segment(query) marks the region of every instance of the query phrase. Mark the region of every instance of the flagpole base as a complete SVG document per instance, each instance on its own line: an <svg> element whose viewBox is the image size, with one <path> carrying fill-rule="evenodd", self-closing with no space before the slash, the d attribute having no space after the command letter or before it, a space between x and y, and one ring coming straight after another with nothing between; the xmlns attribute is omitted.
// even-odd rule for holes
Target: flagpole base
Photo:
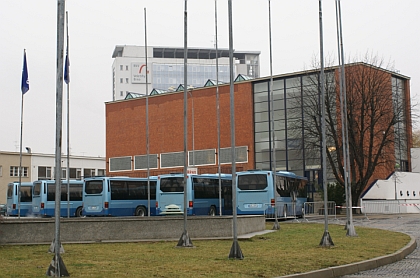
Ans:
<svg viewBox="0 0 420 278"><path fill-rule="evenodd" d="M228 259L240 259L240 260L244 259L244 257L239 245L238 241L237 240L233 242L229 255Z"/></svg>
<svg viewBox="0 0 420 278"><path fill-rule="evenodd" d="M185 229L184 231L180 238L178 242L177 247L194 247L190 238L187 231Z"/></svg>
<svg viewBox="0 0 420 278"><path fill-rule="evenodd" d="M334 246L334 244L330 235L328 231L324 231L323 237L322 238L320 244L321 247L329 247Z"/></svg>
<svg viewBox="0 0 420 278"><path fill-rule="evenodd" d="M358 236L355 229L354 225L351 223L349 223L347 227L347 231L346 236L353 237L358 237Z"/></svg>
<svg viewBox="0 0 420 278"><path fill-rule="evenodd" d="M46 276L55 277L68 277L70 276L62 259L60 255L58 255L58 265L56 262L56 256L54 256L54 257L50 264L46 273ZM58 269L55 267L58 266Z"/></svg>
<svg viewBox="0 0 420 278"><path fill-rule="evenodd" d="M272 230L280 230L280 225L277 218L276 218L272 228Z"/></svg>

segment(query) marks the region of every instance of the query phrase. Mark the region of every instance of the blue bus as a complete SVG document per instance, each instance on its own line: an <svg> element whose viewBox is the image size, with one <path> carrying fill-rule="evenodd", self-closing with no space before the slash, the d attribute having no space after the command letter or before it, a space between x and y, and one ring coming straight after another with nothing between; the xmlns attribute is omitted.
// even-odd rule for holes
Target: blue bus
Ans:
<svg viewBox="0 0 420 278"><path fill-rule="evenodd" d="M289 216L302 216L304 204L307 200L306 185L307 181L306 177L299 176L291 172L283 171L276 172L276 190L274 193L274 179L272 171L250 170L251 171L237 172L237 214L251 214L264 215L268 218L275 218L275 211L277 215L285 218Z"/></svg>
<svg viewBox="0 0 420 278"><path fill-rule="evenodd" d="M206 215L215 216L220 211L219 198L219 174L203 174L199 175L188 175L186 188L187 192L187 215ZM156 192L156 215L184 214L184 174L167 174L158 176ZM232 175L228 174L220 174L221 181L222 215L232 214Z"/></svg>
<svg viewBox="0 0 420 278"><path fill-rule="evenodd" d="M55 216L55 201L56 185L55 180L41 180L33 182L32 213L36 216L47 217L51 217ZM67 189L67 180L61 180L61 191L60 214L61 217L68 217L68 207L69 209L69 216L82 217L82 198L83 180L69 180L69 196L70 202L68 202Z"/></svg>
<svg viewBox="0 0 420 278"><path fill-rule="evenodd" d="M148 216L148 178L118 177L93 177L91 178L86 178L84 182L83 195L83 216ZM149 177L150 191L150 215L155 215L156 184L157 178L156 176Z"/></svg>
<svg viewBox="0 0 420 278"><path fill-rule="evenodd" d="M19 198L18 193L19 189L19 182L10 182L7 187L7 195L6 216L19 216ZM20 216L26 216L32 213L32 194L33 182L21 182L20 189Z"/></svg>

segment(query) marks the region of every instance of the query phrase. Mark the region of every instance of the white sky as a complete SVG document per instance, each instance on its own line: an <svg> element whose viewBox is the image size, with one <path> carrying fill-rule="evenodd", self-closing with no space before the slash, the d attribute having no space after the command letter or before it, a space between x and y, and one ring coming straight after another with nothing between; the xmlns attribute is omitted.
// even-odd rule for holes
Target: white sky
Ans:
<svg viewBox="0 0 420 278"><path fill-rule="evenodd" d="M149 46L184 47L184 0L66 0L66 7L69 17L71 75L70 92L70 142L71 154L78 155L105 156L105 102L112 100L112 53L116 45L144 45L144 7L147 11L147 34ZM0 0L0 151L19 151L20 131L21 92L20 87L24 48L27 52L30 87L24 98L23 137L23 151L27 145L35 153L55 153L55 139L57 0ZM420 10L420 0L342 0L343 37L346 60L371 52L384 59L386 64L391 63L401 74L411 77L411 90L412 102L416 102L416 95L420 89L419 53L420 45L420 25L417 21ZM319 57L318 0L295 0L291 1L271 0L272 24L273 75L309 69L314 57ZM269 76L268 0L233 0L233 42L235 51L261 51L261 77ZM215 31L214 0L189 0L188 5L188 46L193 47L214 47ZM337 57L335 14L335 0L323 0L324 55ZM218 48L228 48L228 0L218 0ZM63 101L63 136L62 151L66 151L66 90L64 86Z"/></svg>

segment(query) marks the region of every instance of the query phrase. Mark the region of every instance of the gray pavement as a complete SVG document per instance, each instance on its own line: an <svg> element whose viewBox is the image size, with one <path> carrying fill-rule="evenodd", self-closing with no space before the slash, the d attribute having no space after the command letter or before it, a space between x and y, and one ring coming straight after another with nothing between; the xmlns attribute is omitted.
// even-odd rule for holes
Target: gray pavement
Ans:
<svg viewBox="0 0 420 278"><path fill-rule="evenodd" d="M362 278L385 277L399 277L403 278L420 277L420 253L419 249L420 243L420 214L406 214L400 215L377 215L367 216L367 218L358 216L354 218L354 224L357 233L357 226L363 226L393 231L403 232L412 236L416 239L418 247L409 255L404 258L403 260L374 269L365 271L350 275L342 276L344 278ZM338 221L345 224L345 218L339 218Z"/></svg>

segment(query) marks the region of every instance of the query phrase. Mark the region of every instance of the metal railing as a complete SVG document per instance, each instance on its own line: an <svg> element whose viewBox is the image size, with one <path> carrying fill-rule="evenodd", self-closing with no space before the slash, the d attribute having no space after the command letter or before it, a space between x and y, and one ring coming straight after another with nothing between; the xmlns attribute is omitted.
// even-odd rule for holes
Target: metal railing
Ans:
<svg viewBox="0 0 420 278"><path fill-rule="evenodd" d="M303 210L301 203L293 202L277 202L275 209L272 204L268 203L264 203L264 214L267 219L274 219L276 214L277 214L277 218L284 218L282 219L291 218L295 218L302 216L302 208Z"/></svg>
<svg viewBox="0 0 420 278"><path fill-rule="evenodd" d="M324 202L305 202L303 208L303 216L304 220L308 221L308 218L315 218L324 217L325 213ZM332 217L336 220L336 203L333 201L328 201L327 204L327 209L328 217Z"/></svg>
<svg viewBox="0 0 420 278"><path fill-rule="evenodd" d="M361 209L364 214L397 214L401 213L401 209L400 202L399 200L375 200L363 201L362 199L361 204Z"/></svg>

